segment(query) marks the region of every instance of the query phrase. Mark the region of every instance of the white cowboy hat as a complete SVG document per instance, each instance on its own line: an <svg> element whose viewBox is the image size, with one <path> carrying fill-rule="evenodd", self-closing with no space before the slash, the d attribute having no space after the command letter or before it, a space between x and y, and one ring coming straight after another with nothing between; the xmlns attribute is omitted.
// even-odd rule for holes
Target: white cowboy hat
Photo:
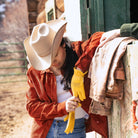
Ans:
<svg viewBox="0 0 138 138"><path fill-rule="evenodd" d="M53 60L61 43L63 35L64 34L67 22L65 20L57 19L58 20L51 21L47 23L43 23L36 25L33 29L31 36L30 36L24 40L24 44L29 61L33 67L37 70L44 70L49 68L50 67Z"/></svg>

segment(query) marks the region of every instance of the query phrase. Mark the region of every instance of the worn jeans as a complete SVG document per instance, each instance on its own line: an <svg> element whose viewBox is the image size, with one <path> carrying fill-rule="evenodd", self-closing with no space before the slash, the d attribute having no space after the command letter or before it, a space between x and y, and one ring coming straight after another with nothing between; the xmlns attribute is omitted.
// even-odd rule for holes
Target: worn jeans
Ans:
<svg viewBox="0 0 138 138"><path fill-rule="evenodd" d="M83 118L79 119L77 119L75 120L75 124L74 129L72 133L67 134L64 132L67 124L67 120L66 122L59 120L54 120L52 125L48 133L46 138L86 138L85 125L85 119Z"/></svg>

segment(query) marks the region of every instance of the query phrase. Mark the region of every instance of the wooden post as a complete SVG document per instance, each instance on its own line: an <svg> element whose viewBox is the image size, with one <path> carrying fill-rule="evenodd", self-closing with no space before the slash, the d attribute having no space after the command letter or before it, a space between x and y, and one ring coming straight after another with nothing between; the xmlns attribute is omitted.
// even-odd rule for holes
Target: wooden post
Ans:
<svg viewBox="0 0 138 138"><path fill-rule="evenodd" d="M117 100L113 100L112 113L109 117L108 115L109 134L109 138L129 138L136 137L136 134L133 133L132 126L132 115L131 111L132 107L132 100L134 100L138 99L138 53L137 55L138 49L138 40L137 42L136 40L137 44L128 45L127 48L126 53L124 56L124 64L126 76L126 80L124 83L124 96L122 100L121 101ZM138 135L137 136L138 138Z"/></svg>

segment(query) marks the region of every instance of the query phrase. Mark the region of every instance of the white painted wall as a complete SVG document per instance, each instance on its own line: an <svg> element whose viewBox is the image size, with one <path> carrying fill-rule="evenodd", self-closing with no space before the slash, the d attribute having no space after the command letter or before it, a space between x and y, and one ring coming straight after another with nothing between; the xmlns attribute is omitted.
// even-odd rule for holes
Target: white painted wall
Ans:
<svg viewBox="0 0 138 138"><path fill-rule="evenodd" d="M65 18L66 17L67 22L68 22L66 30L67 30L66 35L71 41L80 41L82 40L81 29L81 25L80 10L80 0L64 0Z"/></svg>
<svg viewBox="0 0 138 138"><path fill-rule="evenodd" d="M86 133L86 138L102 138L102 136L94 131L92 132Z"/></svg>

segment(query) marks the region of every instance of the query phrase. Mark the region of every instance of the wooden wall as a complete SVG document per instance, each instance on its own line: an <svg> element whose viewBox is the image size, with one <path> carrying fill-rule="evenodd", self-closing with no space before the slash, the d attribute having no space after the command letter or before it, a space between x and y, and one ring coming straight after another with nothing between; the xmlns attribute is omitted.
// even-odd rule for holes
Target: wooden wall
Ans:
<svg viewBox="0 0 138 138"><path fill-rule="evenodd" d="M29 29L29 36L31 33L33 28L36 24L40 24L41 23L46 22L46 16L45 7L45 3L49 0L27 0L28 11L28 15ZM56 6L55 4L56 10L56 18L59 18L64 11L64 0L55 0Z"/></svg>

